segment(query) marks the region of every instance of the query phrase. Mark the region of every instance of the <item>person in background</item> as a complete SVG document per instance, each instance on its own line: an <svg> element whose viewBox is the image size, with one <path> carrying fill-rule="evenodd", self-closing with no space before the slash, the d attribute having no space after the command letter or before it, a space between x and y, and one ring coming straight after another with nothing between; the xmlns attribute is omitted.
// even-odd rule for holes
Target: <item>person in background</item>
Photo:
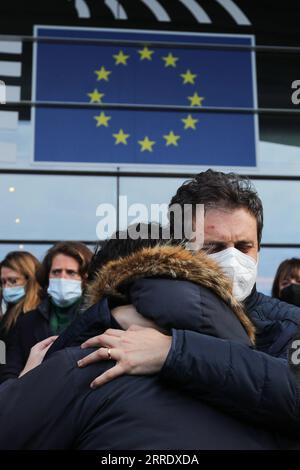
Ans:
<svg viewBox="0 0 300 470"><path fill-rule="evenodd" d="M64 331L77 315L79 311L83 293L86 283L88 268L92 257L92 253L87 246L79 242L59 242L49 249L43 261L38 275L39 281L47 294L44 299L37 307L17 321L14 334L7 351L7 361L0 374L0 383L10 378L18 377L24 368L32 347L37 343L49 337L57 336Z"/></svg>
<svg viewBox="0 0 300 470"><path fill-rule="evenodd" d="M278 268L273 282L272 291L272 297L282 300L290 304L300 307L300 258L291 258L285 260L280 264Z"/></svg>
<svg viewBox="0 0 300 470"><path fill-rule="evenodd" d="M37 273L40 267L40 263L31 253L23 251L12 251L6 255L4 259L0 264L0 274L1 290L0 303L1 307L0 314L0 339L5 342L7 348L8 347L12 337L18 319L29 312L37 308L42 299L42 289L37 279Z"/></svg>

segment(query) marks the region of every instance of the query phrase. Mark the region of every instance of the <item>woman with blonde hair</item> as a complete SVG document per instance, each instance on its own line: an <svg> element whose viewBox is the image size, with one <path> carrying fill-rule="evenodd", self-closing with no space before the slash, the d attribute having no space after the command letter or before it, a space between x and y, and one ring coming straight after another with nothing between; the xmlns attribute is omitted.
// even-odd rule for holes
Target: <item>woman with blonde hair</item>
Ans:
<svg viewBox="0 0 300 470"><path fill-rule="evenodd" d="M0 339L8 343L12 335L16 323L20 316L35 309L41 301L43 292L41 287L37 279L37 272L40 268L40 263L31 253L24 251L13 251L7 254L0 264L1 300L0 323Z"/></svg>

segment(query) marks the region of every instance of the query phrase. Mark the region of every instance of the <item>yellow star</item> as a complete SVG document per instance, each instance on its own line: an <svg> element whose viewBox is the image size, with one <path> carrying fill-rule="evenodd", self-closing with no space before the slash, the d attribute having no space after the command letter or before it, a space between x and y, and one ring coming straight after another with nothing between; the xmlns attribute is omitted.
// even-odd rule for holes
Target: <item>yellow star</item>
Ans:
<svg viewBox="0 0 300 470"><path fill-rule="evenodd" d="M100 92L96 89L94 89L94 91L90 93L86 94L90 97L90 103L102 103L102 97L105 96L103 93L98 93Z"/></svg>
<svg viewBox="0 0 300 470"><path fill-rule="evenodd" d="M102 66L99 70L96 70L93 72L97 74L97 79L98 81L103 80L108 81L109 76L112 72L106 69Z"/></svg>
<svg viewBox="0 0 300 470"><path fill-rule="evenodd" d="M115 59L116 60L115 65L124 64L122 65L127 65L127 61L130 56L129 55L125 55L121 49L118 53L118 54L113 55L113 56Z"/></svg>
<svg viewBox="0 0 300 470"><path fill-rule="evenodd" d="M194 119L190 113L186 118L181 119L184 123L184 129L188 129L190 128L195 130L196 128L196 124L198 121L198 119Z"/></svg>
<svg viewBox="0 0 300 470"><path fill-rule="evenodd" d="M140 55L140 60L145 60L143 59L152 60L152 54L154 54L154 50L150 50L146 45L143 49L137 51Z"/></svg>
<svg viewBox="0 0 300 470"><path fill-rule="evenodd" d="M188 69L185 73L181 74L181 76L183 79L183 84L189 84L187 83L194 84L195 82L195 80L197 76L197 74L192 74L192 72Z"/></svg>
<svg viewBox="0 0 300 470"><path fill-rule="evenodd" d="M108 127L108 122L111 118L111 116L106 116L104 112L101 112L98 116L94 116L94 118L97 122L96 126L99 127L103 125L103 126Z"/></svg>
<svg viewBox="0 0 300 470"><path fill-rule="evenodd" d="M142 140L138 141L138 142L141 146L141 152L142 152L146 150L152 152L153 150L152 148L155 143L155 141L151 141L146 135L145 138Z"/></svg>
<svg viewBox="0 0 300 470"><path fill-rule="evenodd" d="M178 145L177 141L181 138L180 137L179 135L175 135L173 131L170 131L169 134L163 136L163 137L166 141L166 146L172 145L177 146L179 146Z"/></svg>
<svg viewBox="0 0 300 470"><path fill-rule="evenodd" d="M202 102L204 99L204 97L200 97L197 93L196 91L193 96L188 97L191 103L191 106L202 106Z"/></svg>
<svg viewBox="0 0 300 470"><path fill-rule="evenodd" d="M112 135L116 139L115 143L116 145L121 143L125 145L127 145L127 140L130 136L130 134L125 134L123 130L121 128L118 133Z"/></svg>
<svg viewBox="0 0 300 470"><path fill-rule="evenodd" d="M171 53L169 53L168 56L162 57L162 58L165 62L165 67L170 67L168 66L175 67L176 67L176 62L179 60L178 57L173 56L173 54Z"/></svg>

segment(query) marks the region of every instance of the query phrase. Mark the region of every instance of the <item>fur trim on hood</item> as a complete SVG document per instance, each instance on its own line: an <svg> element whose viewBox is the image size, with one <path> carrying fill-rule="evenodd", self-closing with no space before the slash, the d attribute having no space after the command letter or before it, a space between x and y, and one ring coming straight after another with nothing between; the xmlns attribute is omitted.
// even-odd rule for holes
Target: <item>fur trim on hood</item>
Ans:
<svg viewBox="0 0 300 470"><path fill-rule="evenodd" d="M207 288L211 290L227 304L238 318L245 329L253 345L255 341L255 328L250 320L244 311L242 304L233 297L232 292L232 284L230 280L221 270L215 261L214 261L203 252L192 252L180 246L158 245L152 248L145 248L128 256L108 263L98 271L94 280L87 286L83 308L86 309L95 304L106 296L113 296L121 299L125 297L120 288L123 284L128 284L138 279L148 277L160 277L186 280Z"/></svg>

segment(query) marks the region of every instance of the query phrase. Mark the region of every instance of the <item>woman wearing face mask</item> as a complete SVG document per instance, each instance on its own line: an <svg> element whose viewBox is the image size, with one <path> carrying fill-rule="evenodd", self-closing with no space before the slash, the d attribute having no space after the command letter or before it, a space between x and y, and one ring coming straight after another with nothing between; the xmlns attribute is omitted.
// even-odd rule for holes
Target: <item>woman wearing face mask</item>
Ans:
<svg viewBox="0 0 300 470"><path fill-rule="evenodd" d="M25 316L17 321L15 333L7 353L7 362L0 375L0 383L10 378L19 376L25 365L31 349L35 344L49 337L55 337L62 333L66 328L76 317L80 309L81 300L87 277L87 273L92 253L84 244L77 242L61 242L53 246L47 253L42 263L39 275L39 280L46 294L44 300L33 310Z"/></svg>
<svg viewBox="0 0 300 470"><path fill-rule="evenodd" d="M272 297L277 298L286 302L300 307L300 259L296 258L292 258L283 261L279 266L276 273L273 284L272 289Z"/></svg>
<svg viewBox="0 0 300 470"><path fill-rule="evenodd" d="M42 289L36 278L37 271L40 267L40 263L31 253L19 251L14 251L7 254L5 258L0 264L0 271L1 293L0 303L1 307L0 316L0 339L5 342L7 349L13 336L17 320L25 314L36 308L41 301L42 295Z"/></svg>

